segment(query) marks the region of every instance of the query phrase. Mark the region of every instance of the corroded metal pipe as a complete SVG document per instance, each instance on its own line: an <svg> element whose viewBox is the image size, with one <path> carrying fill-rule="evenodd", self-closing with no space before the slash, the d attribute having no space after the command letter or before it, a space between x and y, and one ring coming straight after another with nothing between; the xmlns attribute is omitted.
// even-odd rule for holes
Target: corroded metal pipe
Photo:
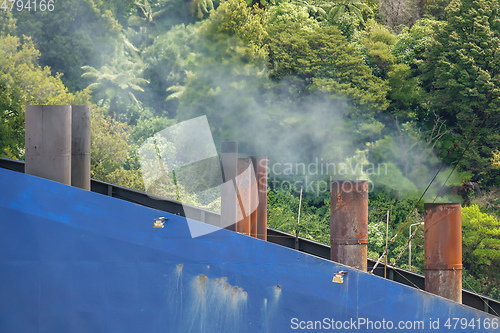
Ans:
<svg viewBox="0 0 500 333"><path fill-rule="evenodd" d="M364 181L331 181L331 204L330 208L331 218L330 223L331 235L330 239L331 243L331 260L363 271L367 271L367 249L368 227L368 182Z"/></svg>
<svg viewBox="0 0 500 333"><path fill-rule="evenodd" d="M257 238L258 238L258 227L257 223L258 215L259 197L258 186L256 183L255 186L252 186L250 192L251 208L255 207L256 209L252 211L249 217L250 219L250 233L252 237ZM256 176L255 183L256 181L257 183L258 179Z"/></svg>
<svg viewBox="0 0 500 333"><path fill-rule="evenodd" d="M227 141L221 143L221 160L223 175L223 183L221 187L221 227L231 230L237 230L235 225L237 216L237 197L235 185L235 179L237 175L238 167L238 143L235 141Z"/></svg>
<svg viewBox="0 0 500 333"><path fill-rule="evenodd" d="M51 106L43 105L26 105L25 110L25 173L59 182L67 185L71 185L71 137L72 125L71 127L72 114L70 105L55 105Z"/></svg>
<svg viewBox="0 0 500 333"><path fill-rule="evenodd" d="M257 179L258 185L258 202L259 202L257 210L257 238L268 241L267 240L267 184L268 180L267 167L268 162L267 157L259 156L253 158L255 171Z"/></svg>
<svg viewBox="0 0 500 333"><path fill-rule="evenodd" d="M462 302L462 244L461 221L461 204L439 204L429 203L424 205L425 210L424 229L425 245L424 244L425 253L425 259L424 263L425 273L425 290L429 292L449 299L461 304Z"/></svg>
<svg viewBox="0 0 500 333"><path fill-rule="evenodd" d="M236 232L251 236L251 217L252 213L251 209L252 205L252 183L251 185L252 177L251 178L252 163L251 158L247 157L238 159L238 175L236 179L237 187L237 200L238 204L237 217Z"/></svg>

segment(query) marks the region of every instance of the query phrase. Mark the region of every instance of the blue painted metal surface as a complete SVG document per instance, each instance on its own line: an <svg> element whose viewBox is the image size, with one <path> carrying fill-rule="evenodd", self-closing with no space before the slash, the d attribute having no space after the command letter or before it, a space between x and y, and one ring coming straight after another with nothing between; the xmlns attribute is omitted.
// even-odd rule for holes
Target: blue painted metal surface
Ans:
<svg viewBox="0 0 500 333"><path fill-rule="evenodd" d="M35 177L0 169L0 332L244 332L292 332L296 331L385 332L498 332L498 318L426 293L322 259L223 229L195 239L190 238L188 223L203 225L177 216ZM346 271L343 284L333 283L332 278L338 271ZM154 218L167 217L164 228L153 229ZM448 318L464 318L454 330L455 321L451 320L451 330L445 325ZM423 324L424 328L396 329L402 320L405 326ZM343 328L331 329L332 319L335 326L341 324ZM391 322L394 329L382 329L382 324L387 328ZM465 320L468 329L460 329Z"/></svg>

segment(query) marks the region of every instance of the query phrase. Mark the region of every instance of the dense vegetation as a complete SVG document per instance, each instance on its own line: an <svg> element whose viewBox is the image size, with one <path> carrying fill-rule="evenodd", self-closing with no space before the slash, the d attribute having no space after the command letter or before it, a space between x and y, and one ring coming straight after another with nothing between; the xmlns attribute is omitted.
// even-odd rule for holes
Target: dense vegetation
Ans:
<svg viewBox="0 0 500 333"><path fill-rule="evenodd" d="M412 267L408 267L406 254L396 262L407 243L409 225L422 221L423 202L450 200L463 202L464 286L500 299L500 61L500 7L497 0L342 0L262 0L258 1L169 0L59 0L52 11L0 10L0 156L24 159L24 104L93 104L92 127L92 177L145 191L137 149L156 132L182 121L206 115L217 148L224 140L237 140L244 154L269 156L269 225L293 233L297 227L300 187L304 189L299 234L328 244L329 240L329 180L354 179L371 181L369 224L369 254L376 259L385 249L386 217L389 210L390 238L406 223L388 252L390 263L423 272L423 234L418 230L412 245ZM158 194L200 205L201 197L180 186L174 172ZM420 202L419 197L437 173L436 178ZM221 205L217 200L206 205L214 210ZM176 150L166 145L168 153L176 155Z"/></svg>

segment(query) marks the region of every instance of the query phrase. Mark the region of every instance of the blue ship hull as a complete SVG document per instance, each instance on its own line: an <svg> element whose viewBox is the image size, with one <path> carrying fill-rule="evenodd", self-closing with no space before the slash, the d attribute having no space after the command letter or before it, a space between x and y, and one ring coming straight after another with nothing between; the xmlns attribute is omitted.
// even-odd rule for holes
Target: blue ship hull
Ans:
<svg viewBox="0 0 500 333"><path fill-rule="evenodd" d="M191 238L188 226L215 228L199 222L32 176L0 169L0 332L87 332L319 332L498 332L498 318L476 310L421 291L329 261L270 243L222 229L198 238ZM167 217L164 228L153 228L154 220L161 216ZM332 282L334 274L344 270L343 283Z"/></svg>

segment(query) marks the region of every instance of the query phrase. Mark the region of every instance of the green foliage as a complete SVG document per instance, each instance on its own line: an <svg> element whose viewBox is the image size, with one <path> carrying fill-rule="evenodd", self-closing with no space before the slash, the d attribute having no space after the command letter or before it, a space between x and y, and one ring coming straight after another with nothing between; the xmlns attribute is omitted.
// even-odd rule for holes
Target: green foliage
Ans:
<svg viewBox="0 0 500 333"><path fill-rule="evenodd" d="M465 288L473 288L477 292L483 293L498 299L500 295L500 274L498 270L500 266L500 221L496 218L480 211L480 209L476 204L471 206L462 208L462 224L463 254L463 262L465 269L464 279L474 284L471 280L481 280L481 284L473 286L464 285Z"/></svg>
<svg viewBox="0 0 500 333"><path fill-rule="evenodd" d="M288 232L295 235L297 229L297 225L299 204L299 198L291 194L287 187L283 190L268 191L268 223L269 227ZM330 216L329 209L325 209L329 204L329 200L325 198L321 208L308 204L307 200L303 200L301 208L301 213L299 227L299 236L314 240L326 244L330 244Z"/></svg>
<svg viewBox="0 0 500 333"><path fill-rule="evenodd" d="M175 120L163 117L159 117L153 118L149 117L147 118L143 118L138 120L137 124L133 128L133 130L130 135L130 141L139 146L148 138L159 132L164 129L175 124Z"/></svg>
<svg viewBox="0 0 500 333"><path fill-rule="evenodd" d="M141 191L145 191L142 177L142 173L140 169L127 169L123 166L119 166L104 177L107 182L114 184ZM95 170L96 174L99 170Z"/></svg>
<svg viewBox="0 0 500 333"><path fill-rule="evenodd" d="M364 18L368 15L373 15L371 8L361 0L339 0L335 1L322 1L320 2L327 12L329 22L335 22L346 13L349 13L353 15L362 23L364 23Z"/></svg>
<svg viewBox="0 0 500 333"><path fill-rule="evenodd" d="M409 120L417 120L426 114L432 114L425 103L426 99L425 91L421 88L421 78L418 77L419 72L416 65L424 60L424 52L430 47L434 30L442 26L442 22L435 21L427 19L420 19L410 28L404 28L402 32L396 36L395 43L390 44L389 48L395 58L395 62L386 72L388 82L390 87L388 98L392 101L387 111L392 115L404 121Z"/></svg>
<svg viewBox="0 0 500 333"><path fill-rule="evenodd" d="M359 27L360 23L359 19L355 16L349 13L345 13L337 19L334 23L339 29L343 36L345 36L350 42L357 31L358 26Z"/></svg>
<svg viewBox="0 0 500 333"><path fill-rule="evenodd" d="M82 66L86 65L101 67L114 50L115 41L118 37L121 27L110 12L103 3L90 0L60 0L55 3L54 11L27 11L13 12L17 20L17 36L31 36L40 52L40 65L49 66L54 76L58 73L65 73L61 78L63 82L72 92L83 89L88 83L81 79Z"/></svg>
<svg viewBox="0 0 500 333"><path fill-rule="evenodd" d="M379 24L372 20L369 20L364 31L356 33L354 38L356 47L361 53L365 62L373 71L374 75L385 79L389 86L389 90L387 98L390 102L387 113L402 120L415 120L422 111L423 90L421 88L421 82L414 71L408 64L413 64L415 54L413 48L418 47L424 47L426 38L431 39L428 36L422 37L423 33L431 33L426 29L430 29L428 24L420 21L416 24L422 24L424 29L417 25L413 26L410 31L406 29L400 34L396 36L392 33L384 26Z"/></svg>
<svg viewBox="0 0 500 333"><path fill-rule="evenodd" d="M441 167L440 161L433 151L436 144L443 133L439 134L439 121L433 130L425 133L416 127L416 122L410 121L402 124L395 122L395 130L391 135L387 135L370 144L370 162L385 165L388 171L374 174L371 179L377 186L379 185L391 191L400 198L421 195ZM442 168L440 172L428 190L424 199L434 200L437 195L443 196L440 190L451 171L451 168ZM446 186L463 185L462 180L469 180L471 173L455 171L447 181ZM443 200L457 200L457 197L450 197Z"/></svg>
<svg viewBox="0 0 500 333"><path fill-rule="evenodd" d="M319 25L315 19L311 18L309 12L314 11L320 12L323 10L319 7L311 7L317 9L311 9L308 3L297 2L295 3L283 2L275 6L271 6L265 13L265 22L268 31L272 31L274 26L275 27L282 25L291 24L302 30L309 31L311 34Z"/></svg>
<svg viewBox="0 0 500 333"><path fill-rule="evenodd" d="M494 216L500 220L500 188L491 188L486 191L483 191L471 200L471 204L475 204L479 206L482 212L485 212Z"/></svg>
<svg viewBox="0 0 500 333"><path fill-rule="evenodd" d="M391 101L388 111L399 119L408 120L415 120L417 116L416 108L417 110L421 104L423 91L421 87L419 77L412 77L412 71L409 65L405 64L394 64L391 68L387 75L390 90L388 97Z"/></svg>
<svg viewBox="0 0 500 333"><path fill-rule="evenodd" d="M222 2L217 9L210 14L210 18L200 27L200 37L205 38L210 42L215 43L225 43L224 39L228 39L235 37L244 43L245 47L252 51L251 56L257 58L264 58L267 54L267 49L264 43L267 37L267 33L264 27L264 18L263 11L256 6L252 8L247 7L245 0L230 0Z"/></svg>
<svg viewBox="0 0 500 333"><path fill-rule="evenodd" d="M187 77L189 68L197 61L197 56L193 53L195 45L195 32L197 31L193 25L186 26L179 25L173 27L166 33L159 36L154 40L153 44L144 50L141 55L145 66L143 77L151 83L147 88L142 101L144 105L153 108L155 115L175 118L177 113L178 101L173 95L177 87L183 85Z"/></svg>
<svg viewBox="0 0 500 333"><path fill-rule="evenodd" d="M499 279L493 276L488 275L484 274L477 275L469 273L466 269L462 269L462 282L463 280L462 288L467 289L479 294L487 296L500 301L500 283Z"/></svg>
<svg viewBox="0 0 500 333"><path fill-rule="evenodd" d="M396 58L398 63L402 63L414 66L417 59L422 61L424 53L431 44L434 31L443 27L444 23L428 19L420 19L410 28L404 28L401 33L397 35L396 42L391 48L392 52Z"/></svg>
<svg viewBox="0 0 500 333"><path fill-rule="evenodd" d="M304 11L308 12L310 16L327 25L337 25L343 31L342 27L349 26L349 29L355 29L364 23L365 19L373 16L374 13L372 9L365 1L359 0L341 0L337 1L321 0L292 0L290 3L300 8L299 11ZM288 2L283 2L278 5L286 4Z"/></svg>
<svg viewBox="0 0 500 333"><path fill-rule="evenodd" d="M92 151L91 160L92 177L101 180L106 180L108 175L122 166L126 162L129 157L128 133L130 129L126 124L122 123L105 116L101 110L93 110L91 120L91 147Z"/></svg>
<svg viewBox="0 0 500 333"><path fill-rule="evenodd" d="M395 261L405 247L408 241L410 224L422 222L423 218L419 211L412 211L418 199L413 196L397 199L392 192L379 187L369 194L369 206L368 245L369 257L378 259L385 249L386 243L387 211L389 211L389 234L388 238L389 244L396 234L406 220L406 225L405 225L394 242L389 248L388 255L388 260L389 264L395 264L399 267L408 268L408 254L402 256L398 262ZM423 272L424 257L423 240L423 229L422 227L417 232L412 242L412 271ZM420 205L417 209L423 209ZM412 232L416 229L414 225Z"/></svg>
<svg viewBox="0 0 500 333"><path fill-rule="evenodd" d="M54 77L48 67L43 68L38 65L39 52L30 39L26 39L24 43L20 42L19 38L8 35L0 38L0 155L21 160L24 156L24 133L25 105L36 104L54 105L65 104L72 104L76 97L69 93L58 75ZM88 91L78 94L80 101L89 100Z"/></svg>
<svg viewBox="0 0 500 333"><path fill-rule="evenodd" d="M388 88L382 80L372 75L370 69L364 65L363 61L356 51L340 33L336 27L318 27L314 34L298 29L293 26L279 26L282 30L274 33L270 38L270 58L271 68L270 77L275 80L280 80L288 78L298 86L297 90L303 92L322 91L337 99L348 98L350 102L350 107L349 117L359 117L368 118L377 111L384 110L387 106L385 96Z"/></svg>
<svg viewBox="0 0 500 333"><path fill-rule="evenodd" d="M97 7L102 9L101 10L105 12L110 12L110 16L111 15L122 25L126 24L127 20L134 5L135 0L93 0Z"/></svg>
<svg viewBox="0 0 500 333"><path fill-rule="evenodd" d="M113 118L117 118L121 109L123 114L129 107L132 102L140 110L141 106L135 94L144 91L141 86L147 84L148 81L140 77L143 69L142 62L138 59L133 57L133 53L127 52L125 42L116 51L110 63L103 66L98 70L90 66L83 66L84 73L82 77L91 79L92 83L87 88L93 92L94 101L99 102L102 107L105 103L109 103L108 113Z"/></svg>
<svg viewBox="0 0 500 333"><path fill-rule="evenodd" d="M13 17L12 12L8 11L1 16L0 17L0 36L15 35L16 26L16 22L17 20Z"/></svg>
<svg viewBox="0 0 500 333"><path fill-rule="evenodd" d="M317 19L326 20L327 16L327 12L323 9L321 5L322 3L321 1L309 0L293 0L290 2L282 2L277 6L287 4L289 3L295 5L299 8L301 8L296 11L299 12L304 11L304 10L308 12L311 17ZM276 6L268 8L271 9Z"/></svg>
<svg viewBox="0 0 500 333"><path fill-rule="evenodd" d="M493 156L491 160L493 168L496 169L500 169L500 152L497 150L496 149L493 153Z"/></svg>
<svg viewBox="0 0 500 333"><path fill-rule="evenodd" d="M500 170L500 151L496 150L492 152L493 156L490 160L491 164L489 168L490 168L491 174L493 175L492 179L495 184L496 184L500 183L500 172L497 171ZM497 214L497 216L500 216L500 214Z"/></svg>
<svg viewBox="0 0 500 333"><path fill-rule="evenodd" d="M446 8L453 0L422 0L420 3L420 7L421 17L442 20L446 18Z"/></svg>
<svg viewBox="0 0 500 333"><path fill-rule="evenodd" d="M462 208L463 253L463 261L467 266L470 272L474 272L478 267L485 266L499 267L500 263L500 221L494 217L481 212L477 204Z"/></svg>
<svg viewBox="0 0 500 333"><path fill-rule="evenodd" d="M93 108L91 116L91 174L92 178L101 180L138 190L144 191L144 187L142 177L134 148L128 142L131 129L127 124L119 122L104 114L103 109L97 108Z"/></svg>
<svg viewBox="0 0 500 333"><path fill-rule="evenodd" d="M395 57L390 50L391 46L395 43L396 37L385 27L372 20L367 22L365 30L357 34L356 38L357 42L357 49L361 52L366 63L373 70L373 74L384 79L387 79L387 72L389 71L396 61Z"/></svg>
<svg viewBox="0 0 500 333"><path fill-rule="evenodd" d="M200 19L204 18L208 15L210 11L214 9L214 2L211 0L189 0L191 16L192 14L193 18L195 16Z"/></svg>
<svg viewBox="0 0 500 333"><path fill-rule="evenodd" d="M169 8L169 1L163 0L158 1L154 2L146 0L136 0L134 3L136 10L134 14L128 17L128 26L137 28L142 36L142 41L141 46L146 46L150 45L151 41L151 31L159 20L164 19L168 14Z"/></svg>
<svg viewBox="0 0 500 333"><path fill-rule="evenodd" d="M477 129L482 126L476 138L459 164L460 170L471 170L474 174L473 181L483 178L483 184L498 185L497 171L491 169L491 154L500 144L500 134L498 130L500 123L500 61L498 49L500 42L500 34L499 5L497 1L489 0L455 0L447 8L448 20L446 25L436 33L435 41L426 53L426 61L421 63L423 85L429 93L430 108L447 121L448 126L455 129L438 148L446 162L456 162Z"/></svg>

